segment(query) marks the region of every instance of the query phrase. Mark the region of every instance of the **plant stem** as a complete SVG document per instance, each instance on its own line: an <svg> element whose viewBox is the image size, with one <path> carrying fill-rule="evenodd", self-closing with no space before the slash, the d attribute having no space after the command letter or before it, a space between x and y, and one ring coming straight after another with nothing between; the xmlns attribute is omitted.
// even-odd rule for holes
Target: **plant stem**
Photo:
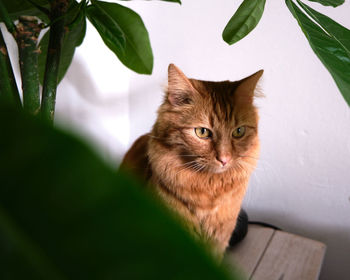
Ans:
<svg viewBox="0 0 350 280"><path fill-rule="evenodd" d="M42 97L42 102L41 111L43 118L47 120L52 123L54 119L54 114L56 97L56 93L58 82L58 73L61 51L62 44L64 35L65 18L61 16L63 16L68 8L68 0L53 0L49 3L51 4L50 19L53 23L50 29L50 33L45 72L44 77ZM56 19L61 18L58 20Z"/></svg>
<svg viewBox="0 0 350 280"><path fill-rule="evenodd" d="M3 3L3 1L0 1L0 15L4 22L7 29L13 36L15 36L16 28L9 15Z"/></svg>
<svg viewBox="0 0 350 280"><path fill-rule="evenodd" d="M17 86L9 57L7 47L4 40L2 32L0 27L0 101L3 101L14 104L19 107L21 107L21 102Z"/></svg>
<svg viewBox="0 0 350 280"><path fill-rule="evenodd" d="M21 16L17 25L17 30L16 39L18 47L19 54L19 58L22 81L23 99L23 105L25 110L34 115L38 114L40 110L40 94L39 89L38 66L38 58L39 50L37 46L38 37L41 30L42 26L35 17L27 16Z"/></svg>

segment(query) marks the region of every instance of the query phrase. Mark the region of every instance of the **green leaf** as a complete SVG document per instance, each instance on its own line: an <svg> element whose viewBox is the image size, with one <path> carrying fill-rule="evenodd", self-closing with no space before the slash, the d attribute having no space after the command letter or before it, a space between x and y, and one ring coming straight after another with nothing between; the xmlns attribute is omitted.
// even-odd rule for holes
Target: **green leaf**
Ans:
<svg viewBox="0 0 350 280"><path fill-rule="evenodd" d="M0 139L0 260L1 264L0 279L88 279L138 279L149 280L169 278L187 280L200 279L207 280L211 279L224 280L232 279L227 271L214 262L212 257L204 250L201 243L194 241L167 209L139 184L124 174L116 172L106 165L85 145L76 139L44 123L16 111L12 111L0 104L0 131L5 132Z"/></svg>
<svg viewBox="0 0 350 280"><path fill-rule="evenodd" d="M22 15L36 16L46 23L50 22L49 21L48 16L33 5L28 1L26 0L0 0L2 1L10 16L12 20L16 20ZM38 5L47 9L49 9L50 6L48 1L46 0L34 0L33 2ZM0 21L2 21L1 17Z"/></svg>
<svg viewBox="0 0 350 280"><path fill-rule="evenodd" d="M35 7L42 12L48 16L50 15L50 10L46 7L44 6L46 5L42 5L41 0L26 0L29 2ZM48 2L47 0L45 4L48 4Z"/></svg>
<svg viewBox="0 0 350 280"><path fill-rule="evenodd" d="M153 56L148 34L148 33L141 18L137 13L130 9L121 5L114 3L110 3L94 0L90 6L88 6L87 13L89 19L99 32L104 42L117 56L123 64L135 72L143 74L151 74L153 67ZM105 23L106 18L102 15L108 15L108 22L111 18L115 24L120 28L124 35L125 41L125 49L118 48L110 42L114 39L110 34L112 30L111 30L109 25ZM103 30L95 23L98 22L105 27Z"/></svg>
<svg viewBox="0 0 350 280"><path fill-rule="evenodd" d="M75 46L77 47L81 45L85 37L86 33L86 9L87 5L86 0L82 0L79 4L78 7L78 11L74 13L71 14L71 19L72 20L68 19L69 23L66 29L68 32L69 38L68 36L67 40L71 40L75 42ZM69 34L70 31L70 36Z"/></svg>
<svg viewBox="0 0 350 280"><path fill-rule="evenodd" d="M243 38L253 30L261 19L264 9L265 4L266 0L244 0L236 12L229 21L224 30L222 36L224 41L231 45L237 42Z"/></svg>
<svg viewBox="0 0 350 280"><path fill-rule="evenodd" d="M289 9L297 21L309 42L310 46L332 76L344 98L350 107L350 56L348 52L339 41L335 39L333 35L332 36L327 33L310 19L290 0L285 0ZM336 25L332 25L332 29L336 28ZM326 20L322 17L322 21Z"/></svg>
<svg viewBox="0 0 350 280"><path fill-rule="evenodd" d="M87 10L87 14L90 21L95 27L99 33L101 37L105 43L110 49L115 50L122 54L125 54L125 50L126 42L125 36L123 32L119 26L118 22L112 17L97 3L89 6Z"/></svg>
<svg viewBox="0 0 350 280"><path fill-rule="evenodd" d="M86 16L85 12L87 4L86 1L88 0L83 0L79 3L75 0L70 2L68 9L63 16L64 18L65 16L65 25L71 25L77 22L80 17L84 14ZM57 18L56 21L60 19L60 17ZM49 24L52 25L52 22Z"/></svg>
<svg viewBox="0 0 350 280"><path fill-rule="evenodd" d="M331 6L336 7L341 5L346 1L344 0L308 0L312 2L317 2L325 6Z"/></svg>
<svg viewBox="0 0 350 280"><path fill-rule="evenodd" d="M297 0L298 4L307 12L309 16L313 18L324 30L340 44L341 44L344 49L346 50L350 57L350 30L349 30L336 22L330 18L318 12L305 4L298 0Z"/></svg>
<svg viewBox="0 0 350 280"><path fill-rule="evenodd" d="M67 26L64 38L63 39L62 49L61 53L59 70L58 75L58 83L62 80L66 73L72 61L76 47L82 44L86 31L86 21L85 10L81 9L80 13L74 21L74 22ZM41 52L39 56L38 64L39 78L41 85L43 82L46 65L47 50L48 50L50 32L48 31L43 37L40 42L39 45Z"/></svg>

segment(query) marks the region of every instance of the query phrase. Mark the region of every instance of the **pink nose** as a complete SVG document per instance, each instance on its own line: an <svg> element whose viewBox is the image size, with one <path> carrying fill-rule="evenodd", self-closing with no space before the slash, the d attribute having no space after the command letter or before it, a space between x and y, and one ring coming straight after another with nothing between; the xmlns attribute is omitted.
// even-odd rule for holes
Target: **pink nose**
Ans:
<svg viewBox="0 0 350 280"><path fill-rule="evenodd" d="M225 166L231 159L231 157L226 155L224 156L218 156L217 159L222 165L223 166Z"/></svg>

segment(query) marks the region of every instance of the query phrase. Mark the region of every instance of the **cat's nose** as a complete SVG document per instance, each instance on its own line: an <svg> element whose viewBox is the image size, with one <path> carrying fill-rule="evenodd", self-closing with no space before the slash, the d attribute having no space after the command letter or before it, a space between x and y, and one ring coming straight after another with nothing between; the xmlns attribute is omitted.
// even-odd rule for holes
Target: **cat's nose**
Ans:
<svg viewBox="0 0 350 280"><path fill-rule="evenodd" d="M225 166L231 159L232 158L228 155L221 155L223 156L218 156L217 159L221 164L223 166Z"/></svg>

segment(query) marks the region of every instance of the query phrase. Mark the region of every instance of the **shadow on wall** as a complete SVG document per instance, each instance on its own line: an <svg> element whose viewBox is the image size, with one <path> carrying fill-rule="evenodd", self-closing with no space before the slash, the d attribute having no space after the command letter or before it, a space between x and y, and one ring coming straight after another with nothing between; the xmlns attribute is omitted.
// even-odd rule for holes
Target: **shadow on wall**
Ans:
<svg viewBox="0 0 350 280"><path fill-rule="evenodd" d="M98 91L98 88L91 77L91 75L86 69L86 67L81 60L82 60L79 56L75 56L67 74L66 79L79 95L83 99L90 104L94 106L107 107L115 106L124 102L125 100L126 93L121 95L116 93L108 93L107 98L105 94L105 96L101 98L101 92Z"/></svg>
<svg viewBox="0 0 350 280"><path fill-rule="evenodd" d="M58 103L57 112L58 123L62 124L64 127L80 135L94 146L103 157L114 166L119 162L123 155L127 144L129 135L128 112L128 97L126 93L110 92L101 92L91 76L92 74L87 71L86 66L78 56L75 57L68 72L60 87L57 99Z"/></svg>
<svg viewBox="0 0 350 280"><path fill-rule="evenodd" d="M326 253L319 279L322 280L334 279L341 280L348 280L350 273L350 237L349 230L343 230L336 228L330 228L326 226L322 226L317 224L308 223L304 220L293 217L287 217L271 212L261 212L256 209L252 210L247 209L248 215L250 215L249 219L262 221L280 227L283 231L287 231L293 233L325 243L327 247ZM258 220L250 216L259 216ZM254 213L259 213L258 215Z"/></svg>
<svg viewBox="0 0 350 280"><path fill-rule="evenodd" d="M162 86L158 83L151 80L147 83L143 82L142 87L137 85L137 81L131 86L129 94L129 103L130 109L129 113L130 123L130 141L129 146L140 136L146 133L150 132L155 121L157 115L157 111L163 99L164 93Z"/></svg>

